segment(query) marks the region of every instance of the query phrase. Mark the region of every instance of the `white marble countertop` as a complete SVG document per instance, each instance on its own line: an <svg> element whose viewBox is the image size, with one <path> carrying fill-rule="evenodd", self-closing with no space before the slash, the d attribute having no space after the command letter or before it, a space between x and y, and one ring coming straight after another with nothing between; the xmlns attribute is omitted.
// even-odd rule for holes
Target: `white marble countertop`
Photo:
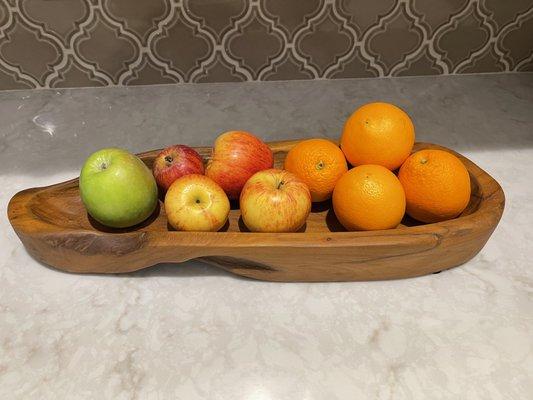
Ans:
<svg viewBox="0 0 533 400"><path fill-rule="evenodd" d="M533 74L496 75L432 77L277 83L218 84L45 91L0 92L0 249L0 399L216 399L247 400L323 399L533 399ZM344 118L357 106L376 99L397 103L413 116L419 141L437 142L462 152L496 178L505 190L507 205L501 222L482 252L462 267L415 279L382 282L293 284L268 283L239 278L197 262L159 266L126 276L76 275L63 273L39 264L27 254L6 219L7 202L14 193L26 187L47 185L75 176L84 158L97 148L116 144L137 152L173 143L208 144L222 131L234 128L248 129L268 139L315 136L338 137Z"/></svg>

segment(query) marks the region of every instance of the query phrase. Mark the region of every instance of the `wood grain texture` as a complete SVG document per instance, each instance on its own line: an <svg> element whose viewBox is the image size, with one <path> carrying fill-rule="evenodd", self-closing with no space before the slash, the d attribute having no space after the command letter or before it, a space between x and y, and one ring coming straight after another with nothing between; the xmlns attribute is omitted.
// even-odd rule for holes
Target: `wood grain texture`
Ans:
<svg viewBox="0 0 533 400"><path fill-rule="evenodd" d="M414 151L429 148L445 150L457 155L466 166L471 176L472 196L467 209L457 219L431 224L421 224L406 217L397 229L367 232L346 232L336 219L329 203L315 205L304 228L300 232L277 234L248 232L240 219L239 209L233 206L227 225L219 232L200 232L196 233L172 231L167 223L163 207L159 207L148 220L137 226L126 229L111 229L100 225L88 216L80 199L77 179L42 188L27 189L16 194L9 203L8 216L13 228L28 251L35 259L59 269L77 273L125 273L148 267L161 262L182 262L192 259L197 259L242 276L269 281L352 281L390 279L413 277L444 270L465 263L480 251L499 222L504 209L505 197L500 185L490 176L468 159L444 147L425 143L416 143ZM269 143L275 155L275 165L281 167L286 154L298 141ZM138 155L150 168L158 150ZM211 155L211 148L196 148L206 160Z"/></svg>

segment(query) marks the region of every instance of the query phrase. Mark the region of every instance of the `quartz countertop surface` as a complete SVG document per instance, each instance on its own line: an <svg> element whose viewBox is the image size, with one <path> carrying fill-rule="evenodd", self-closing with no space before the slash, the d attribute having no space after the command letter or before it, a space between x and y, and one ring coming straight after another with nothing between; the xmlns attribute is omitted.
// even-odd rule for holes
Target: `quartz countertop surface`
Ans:
<svg viewBox="0 0 533 400"><path fill-rule="evenodd" d="M0 92L0 385L0 399L227 399L236 400L333 399L533 399L533 79L533 74L508 74L262 83L181 85L116 88ZM64 273L42 265L28 255L7 221L7 204L12 195L27 187L48 185L76 176L86 156L101 147L120 146L136 152L178 143L209 145L220 132L235 129L249 130L268 140L322 136L338 139L345 118L358 106L376 100L392 102L407 110L415 123L417 140L442 144L466 155L500 182L508 199L503 218L487 245L475 258L461 267L414 279L390 281L341 283L268 283L241 278L195 261L179 264L164 264L126 275L79 275Z"/></svg>

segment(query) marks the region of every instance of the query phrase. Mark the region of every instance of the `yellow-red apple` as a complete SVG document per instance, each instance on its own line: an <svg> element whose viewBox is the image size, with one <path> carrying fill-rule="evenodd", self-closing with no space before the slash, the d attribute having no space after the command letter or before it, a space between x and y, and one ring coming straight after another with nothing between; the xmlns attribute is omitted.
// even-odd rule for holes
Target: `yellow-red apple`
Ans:
<svg viewBox="0 0 533 400"><path fill-rule="evenodd" d="M311 209L311 196L307 185L293 174L285 170L269 169L255 173L246 183L240 195L240 205L243 222L251 232L296 232L304 225Z"/></svg>
<svg viewBox="0 0 533 400"><path fill-rule="evenodd" d="M164 206L168 221L173 228L182 231L217 231L224 226L227 220L230 209L230 204L228 198L225 193L219 185L211 179L204 175L190 174L177 179L169 188L165 196Z"/></svg>
<svg viewBox="0 0 533 400"><path fill-rule="evenodd" d="M155 159L152 168L153 174L159 187L166 191L174 181L183 176L190 174L204 174L204 167L202 158L195 150L188 146L184 145L174 145L166 148L159 153Z"/></svg>
<svg viewBox="0 0 533 400"><path fill-rule="evenodd" d="M263 142L255 136L250 133L242 131L230 131L220 135L216 140L214 146L212 156L207 165L206 170L206 175L218 183L226 193L230 199L238 199L241 191L247 180L255 173L262 170L268 169L273 167L273 154L269 147Z"/></svg>

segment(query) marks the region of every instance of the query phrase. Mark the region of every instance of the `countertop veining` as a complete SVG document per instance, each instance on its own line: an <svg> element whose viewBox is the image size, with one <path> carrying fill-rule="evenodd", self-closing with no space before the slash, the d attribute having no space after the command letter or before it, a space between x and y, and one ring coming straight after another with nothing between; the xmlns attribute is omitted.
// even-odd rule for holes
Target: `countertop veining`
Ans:
<svg viewBox="0 0 533 400"><path fill-rule="evenodd" d="M3 217L0 221L0 399L230 399L234 400L337 399L524 399L533 397L533 235L531 231L533 217L533 74L507 74L292 82L151 86L141 87L0 92L0 206ZM379 282L292 284L269 283L244 279L197 262L166 264L123 276L65 274L38 263L27 254L5 217L10 196L25 188L51 184L76 176L85 157L98 148L117 145L136 152L178 143L208 146L219 133L232 129L247 129L268 140L317 136L338 137L345 118L361 104L376 100L394 102L413 117L418 141L436 142L465 154L501 183L507 198L506 210L498 228L480 254L462 267L415 279Z"/></svg>

